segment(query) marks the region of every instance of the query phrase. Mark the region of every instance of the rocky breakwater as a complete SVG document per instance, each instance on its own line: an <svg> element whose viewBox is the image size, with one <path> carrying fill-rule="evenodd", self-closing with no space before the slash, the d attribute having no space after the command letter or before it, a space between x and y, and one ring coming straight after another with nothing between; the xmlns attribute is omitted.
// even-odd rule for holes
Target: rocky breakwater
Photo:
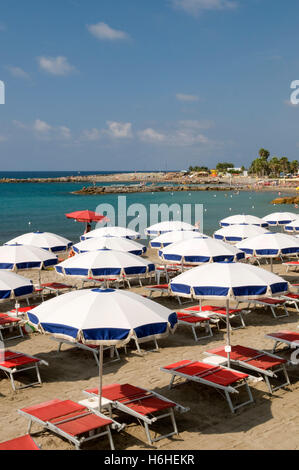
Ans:
<svg viewBox="0 0 299 470"><path fill-rule="evenodd" d="M115 194L119 194L147 192L160 192L195 191L230 191L234 189L230 187L195 187L192 185L181 185L173 186L169 185L165 186L161 185L159 186L147 185L129 185L119 186L121 185L101 186L94 185L92 186L88 186L76 191L73 191L72 194L85 195L96 195Z"/></svg>
<svg viewBox="0 0 299 470"><path fill-rule="evenodd" d="M284 197L280 197L275 199L271 201L271 204L277 205L286 204L298 204L299 202L299 194L298 196Z"/></svg>

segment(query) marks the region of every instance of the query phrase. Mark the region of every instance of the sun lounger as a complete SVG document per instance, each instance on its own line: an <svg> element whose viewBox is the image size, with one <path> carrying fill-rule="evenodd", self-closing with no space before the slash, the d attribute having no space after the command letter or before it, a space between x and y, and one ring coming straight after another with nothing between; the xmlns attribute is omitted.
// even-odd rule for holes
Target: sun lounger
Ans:
<svg viewBox="0 0 299 470"><path fill-rule="evenodd" d="M143 422L147 438L150 445L159 440L165 438L178 434L178 431L174 414L174 410L182 412L190 411L182 406L152 391L128 384L111 384L102 388L102 396L105 401L105 405L108 407L111 417L113 410L119 410L134 417L139 421ZM151 437L149 426L164 418L170 418L173 426L173 431L167 434L154 438ZM85 390L85 394L95 397L98 404L98 389Z"/></svg>
<svg viewBox="0 0 299 470"><path fill-rule="evenodd" d="M152 298L153 293L156 292L160 293L160 294L162 297L164 293L167 296L172 296L172 294L169 288L169 284L156 284L158 285L145 286L145 289L149 290L149 298ZM180 297L175 295L180 305L182 304Z"/></svg>
<svg viewBox="0 0 299 470"><path fill-rule="evenodd" d="M289 262L285 262L281 263L285 266L286 266L286 272L288 272L290 267L295 267L295 268L299 266L299 261L287 261Z"/></svg>
<svg viewBox="0 0 299 470"><path fill-rule="evenodd" d="M251 304L258 305L266 307L269 307L275 319L283 318L284 317L289 316L288 310L286 308L286 301L285 299L275 298L269 298L265 297L267 298L260 298L255 300L251 300L248 304L249 309ZM276 311L277 308L283 308L285 313L280 315L277 314Z"/></svg>
<svg viewBox="0 0 299 470"><path fill-rule="evenodd" d="M170 389L174 384L174 382L177 377L196 382L200 384L212 387L221 392L223 392L228 403L230 409L232 413L239 408L253 402L252 394L247 382L248 374L238 372L232 369L219 365L216 366L202 362L188 360L184 360L161 368L162 371L171 374L172 376L169 387ZM238 394L241 387L245 387L248 396L248 400L242 402L234 405L231 398L230 394Z"/></svg>
<svg viewBox="0 0 299 470"><path fill-rule="evenodd" d="M14 317L22 317L26 318L26 313L31 310L35 308L38 305L30 305L32 306L23 307L19 307L18 309L15 308L6 313Z"/></svg>
<svg viewBox="0 0 299 470"><path fill-rule="evenodd" d="M291 384L285 366L287 361L275 355L259 350L238 345L231 346L230 361L234 364L251 371L255 372L264 379L271 395L274 391ZM208 351L204 354L219 356L225 358L228 356L224 346L219 347ZM284 374L285 381L274 387L270 382L270 378L273 378L277 379L277 375L280 371Z"/></svg>
<svg viewBox="0 0 299 470"><path fill-rule="evenodd" d="M99 365L99 346L89 345L84 344L79 342L72 342L66 339L53 337L54 336L50 336L50 339L59 343L58 348L58 352L62 351L61 350L62 344L66 344L74 347L75 348L79 348L93 353L97 365ZM108 346L103 348L105 349L103 350L108 350L110 351L110 355L111 361L108 362L112 362L120 360L119 352L115 346ZM112 359L115 354L116 358Z"/></svg>
<svg viewBox="0 0 299 470"><path fill-rule="evenodd" d="M158 265L157 267L156 265L156 270L155 277L157 284L160 284L160 280L161 276L165 276L167 282L169 282L169 279L171 274L175 275L181 272L182 270L181 268L177 266L163 265Z"/></svg>
<svg viewBox="0 0 299 470"><path fill-rule="evenodd" d="M189 313L179 312L177 312L178 324L188 326L192 328L193 336L194 334L195 341L198 341L213 336L213 332L212 331L209 323L209 319L206 317L201 317L193 315ZM204 336L198 337L196 333L196 328L199 327L203 327L208 334Z"/></svg>
<svg viewBox="0 0 299 470"><path fill-rule="evenodd" d="M50 401L18 410L20 414L29 420L28 433L31 431L32 424L36 423L58 435L65 438L74 444L76 449L80 449L81 445L88 441L93 440L105 435L108 436L111 450L114 450L114 445L111 433L111 429L112 425L120 428L120 425L96 410L91 410L77 403L70 400L65 400L55 399Z"/></svg>
<svg viewBox="0 0 299 470"><path fill-rule="evenodd" d="M20 318L18 318L12 317L5 313L0 313L0 340L4 342L3 332L6 330L11 330L14 328L18 329L19 334L6 338L7 339L14 339L25 336L23 334L22 326L23 324Z"/></svg>
<svg viewBox="0 0 299 470"><path fill-rule="evenodd" d="M55 282L52 282L48 283L44 283L40 286L43 290L43 294L50 293L54 293L57 297L60 293L64 293L70 291L74 289L74 286L69 285L61 283Z"/></svg>
<svg viewBox="0 0 299 470"><path fill-rule="evenodd" d="M221 306L205 305L200 309L200 305L196 305L191 307L184 309L185 312L192 312L202 316L206 315L210 318L215 318L222 321L226 323L227 316L226 311L226 307ZM237 308L233 309L229 308L229 322L231 330L234 330L246 327L243 316L244 313L249 313L249 311L247 310ZM231 322L234 318L238 318L242 324L236 327L232 327Z"/></svg>
<svg viewBox="0 0 299 470"><path fill-rule="evenodd" d="M32 437L28 434L27 435L21 436L4 442L0 443L0 450L12 451L13 450L24 450L28 451L35 450L41 450L41 449L35 442Z"/></svg>
<svg viewBox="0 0 299 470"><path fill-rule="evenodd" d="M272 352L274 353L276 350L278 345L281 344L285 344L290 348L298 348L299 346L299 333L292 331L291 331L286 330L277 332L273 333L270 333L265 335L266 337L275 341L274 348L273 346Z"/></svg>
<svg viewBox="0 0 299 470"><path fill-rule="evenodd" d="M12 387L14 391L31 386L42 383L39 371L39 365L47 365L49 364L45 361L32 356L15 351L5 350L0 352L0 368L6 375L10 377ZM35 369L37 378L37 381L18 387L15 386L14 378L14 374L30 370L31 369Z"/></svg>
<svg viewBox="0 0 299 470"><path fill-rule="evenodd" d="M286 301L286 304L293 305L299 313L299 305L298 307L299 301L299 294L289 293L287 294L280 297L280 298Z"/></svg>

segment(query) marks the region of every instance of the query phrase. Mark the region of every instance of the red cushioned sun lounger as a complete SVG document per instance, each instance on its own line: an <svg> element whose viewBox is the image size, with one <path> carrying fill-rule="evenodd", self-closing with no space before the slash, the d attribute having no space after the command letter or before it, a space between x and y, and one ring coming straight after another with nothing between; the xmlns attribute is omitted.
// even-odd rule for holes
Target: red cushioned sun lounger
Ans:
<svg viewBox="0 0 299 470"><path fill-rule="evenodd" d="M289 293L287 294L280 297L280 298L284 300L286 304L293 305L299 313L299 305L298 307L299 301L299 294Z"/></svg>
<svg viewBox="0 0 299 470"><path fill-rule="evenodd" d="M5 442L0 443L0 450L9 450L7 451L16 450L41 450L40 448L29 434L16 438L12 439Z"/></svg>
<svg viewBox="0 0 299 470"><path fill-rule="evenodd" d="M292 331L286 330L285 330L265 335L266 337L275 341L275 343L272 351L275 352L278 345L281 344L286 344L288 347L297 348L299 347L299 333Z"/></svg>
<svg viewBox="0 0 299 470"><path fill-rule="evenodd" d="M189 410L174 402L169 400L155 392L128 384L112 384L102 388L102 395L108 402L109 411L111 416L113 409L120 410L140 420L144 423L147 438L150 445L161 439L169 437L178 433L174 412L174 410L185 412ZM153 438L151 436L149 426L161 419L170 417L173 427L173 431L168 434ZM88 395L98 396L98 388L87 390L84 393Z"/></svg>
<svg viewBox="0 0 299 470"><path fill-rule="evenodd" d="M6 330L10 330L14 328L18 328L19 334L15 336L8 337L5 339L15 339L21 337L23 337L22 324L21 319L19 318L12 317L5 313L0 313L0 340L4 342L3 332Z"/></svg>
<svg viewBox="0 0 299 470"><path fill-rule="evenodd" d="M255 300L251 300L248 304L248 309L252 303L256 305L260 305L265 307L269 307L272 313L274 318L278 319L284 317L289 316L289 314L286 308L286 301L285 299L277 298L269 298L265 297L267 298L260 298ZM280 307L283 308L285 313L277 316L276 309Z"/></svg>
<svg viewBox="0 0 299 470"><path fill-rule="evenodd" d="M262 377L265 381L271 394L275 391L290 384L289 378L285 366L287 361L275 355L259 350L238 345L231 346L230 361L235 364L241 367L251 371L257 372L258 375ZM224 346L219 347L208 351L204 354L219 356L225 358L228 356ZM284 376L285 381L284 381L275 387L274 388L270 382L270 378L277 378L278 372L282 372Z"/></svg>
<svg viewBox="0 0 299 470"><path fill-rule="evenodd" d="M288 272L289 268L293 266L295 266L293 267L299 266L299 261L290 261L286 262L281 263L287 267L286 269L286 272Z"/></svg>
<svg viewBox="0 0 299 470"><path fill-rule="evenodd" d="M169 387L170 389L174 384L174 382L177 377L185 379L188 381L194 381L201 384L209 386L224 392L226 398L231 411L233 413L239 408L253 402L252 394L247 382L248 375L223 366L215 366L203 362L184 360L161 368L162 371L171 374L172 376ZM230 394L239 394L238 388L245 387L249 399L233 406Z"/></svg>
<svg viewBox="0 0 299 470"><path fill-rule="evenodd" d="M179 325L183 325L191 327L196 342L197 341L213 336L213 332L212 331L209 323L209 319L205 317L201 317L193 315L189 313L180 312L176 312ZM204 327L207 333L209 333L210 334L200 337L198 337L196 333L196 327Z"/></svg>
<svg viewBox="0 0 299 470"><path fill-rule="evenodd" d="M191 306L183 310L189 312L196 312L200 315L201 312L209 313L210 317L219 319L226 323L226 307L209 305L202 306L201 310L199 305ZM237 308L233 309L229 308L229 319L230 321L235 318L240 318L241 325L233 328L230 322L230 328L233 330L246 327L243 316L243 313L250 313L242 309Z"/></svg>
<svg viewBox="0 0 299 470"><path fill-rule="evenodd" d="M73 286L57 282L51 282L49 283L45 283L41 284L41 288L43 289L43 293L53 293L57 296L60 294L58 293L69 291L75 288Z"/></svg>
<svg viewBox="0 0 299 470"><path fill-rule="evenodd" d="M114 445L111 433L111 424L120 428L119 424L97 411L92 411L84 406L70 400L64 400L54 399L54 400L18 410L20 414L29 420L28 433L30 433L33 422L36 423L58 435L65 438L74 444L77 450L85 442L95 439L102 436L107 435L108 437L111 449L114 450Z"/></svg>
<svg viewBox="0 0 299 470"><path fill-rule="evenodd" d="M10 377L12 387L14 391L31 386L38 384L42 384L40 375L39 370L39 365L43 364L48 366L48 363L45 361L32 356L15 351L5 350L0 352L0 368L6 375ZM14 374L30 370L31 369L35 369L37 378L37 381L18 387L16 387L14 380Z"/></svg>

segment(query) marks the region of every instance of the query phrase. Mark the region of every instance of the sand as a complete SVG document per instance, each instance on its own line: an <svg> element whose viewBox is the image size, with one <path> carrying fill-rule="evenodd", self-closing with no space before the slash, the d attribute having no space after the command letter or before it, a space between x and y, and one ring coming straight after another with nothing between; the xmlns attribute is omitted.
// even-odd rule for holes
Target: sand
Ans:
<svg viewBox="0 0 299 470"><path fill-rule="evenodd" d="M133 419L124 415L119 416L118 420L127 424L126 428L119 433L113 432L115 448L119 450L148 450L152 449L169 450L191 450L214 449L222 450L243 449L298 449L299 402L299 366L289 368L291 385L270 395L264 381L252 384L251 388L255 403L239 409L234 415L230 412L226 400L214 389L193 383L182 383L169 391L168 387L170 376L159 369L161 367L182 359L202 359L206 350L224 344L225 340L225 328L224 323L219 332L213 327L214 336L196 343L189 327L179 326L175 333L167 338L159 341L159 352L148 351L142 356L138 355L133 343L125 355L124 349L119 349L121 361L108 363L109 358L105 357L103 372L104 385L112 383L130 383L151 389L191 409L185 414L176 414L179 435L164 439L151 446L147 444L144 429ZM1 373L0 378L0 442L19 436L27 432L27 420L17 413L18 409L56 398L78 400L85 399L82 391L98 385L98 369L93 354L64 345L61 352L57 353L57 344L46 335L34 333L21 340L10 340L7 344L9 348L36 356L47 361L49 366L41 366L42 386L35 386L13 392L8 378ZM298 314L294 308L288 308L290 316L279 320L273 318L271 312L259 307L245 317L246 328L232 331L232 344L239 344L271 351L274 342L265 338L265 334L283 329L296 330L298 323ZM74 449L74 446L67 441L34 425L33 434L36 440L45 450ZM109 449L108 441L104 438L84 445L85 449L100 450ZM154 300L174 310L180 309L178 303L174 298L158 297L155 293ZM53 271L45 271L42 276L42 282L54 280L73 283L72 278L66 279L59 276ZM297 273L285 273L285 267L275 264L275 272L284 275L289 281L298 280ZM166 433L170 430L169 422L160 422L157 429ZM146 290L136 284L131 288L134 292L145 294ZM37 282L37 275L33 272L28 271L21 273ZM9 310L14 304L7 302L2 305L2 312ZM148 256L156 260L156 253L151 249ZM281 352L281 356L290 357L290 352ZM143 347L148 350L153 346L149 343Z"/></svg>

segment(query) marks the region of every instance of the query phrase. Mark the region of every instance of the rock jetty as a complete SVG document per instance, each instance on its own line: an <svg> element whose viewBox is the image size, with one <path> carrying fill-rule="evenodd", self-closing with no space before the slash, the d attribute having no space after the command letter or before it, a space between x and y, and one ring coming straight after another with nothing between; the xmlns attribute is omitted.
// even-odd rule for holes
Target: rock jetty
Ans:
<svg viewBox="0 0 299 470"><path fill-rule="evenodd" d="M207 186L203 187L198 187L191 185L178 185L174 186L170 185L165 186L161 185L160 186L154 185L134 185L100 186L95 185L91 186L88 186L76 191L71 192L71 194L86 195L96 195L128 193L153 192L166 192L189 191L231 191L235 188L219 186L211 187Z"/></svg>

